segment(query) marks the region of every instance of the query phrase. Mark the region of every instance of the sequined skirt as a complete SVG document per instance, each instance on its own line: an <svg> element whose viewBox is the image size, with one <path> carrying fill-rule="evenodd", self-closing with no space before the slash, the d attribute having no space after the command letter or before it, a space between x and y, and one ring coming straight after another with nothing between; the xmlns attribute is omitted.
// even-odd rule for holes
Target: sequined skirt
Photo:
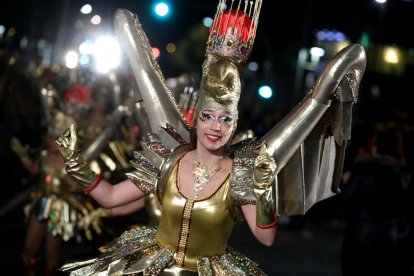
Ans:
<svg viewBox="0 0 414 276"><path fill-rule="evenodd" d="M197 260L197 271L182 268L174 266L174 253L158 244L155 238L156 228L139 227L125 232L111 243L100 248L95 255L87 258L80 258L68 261L61 267L61 271L70 272L70 276L85 275L179 275L256 275L266 275L258 266L258 265L240 253L229 247L227 249L225 253L219 256L207 257L202 257Z"/></svg>
<svg viewBox="0 0 414 276"><path fill-rule="evenodd" d="M91 202L91 198L85 195L69 193L64 195L46 195L40 192L33 192L31 195L31 201L24 206L25 215L27 219L33 214L38 221L46 222L47 224L48 231L55 236L61 236L64 241L67 241L72 238L76 238L77 243L85 239L88 240L92 240L94 236L102 234L102 220L99 218L91 220L89 216L95 208L94 204Z"/></svg>

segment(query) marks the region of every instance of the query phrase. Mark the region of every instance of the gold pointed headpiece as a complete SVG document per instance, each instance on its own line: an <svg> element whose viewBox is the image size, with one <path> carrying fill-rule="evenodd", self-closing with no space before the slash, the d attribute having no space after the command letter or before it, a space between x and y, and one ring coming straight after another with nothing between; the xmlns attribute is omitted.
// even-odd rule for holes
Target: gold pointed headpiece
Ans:
<svg viewBox="0 0 414 276"><path fill-rule="evenodd" d="M259 18L262 2L262 0L230 0L232 1L223 0L219 0L216 13L211 27L206 49L206 54L214 54L220 56L228 57L239 63L244 63L248 58L252 50ZM228 5L225 3L230 1L229 5L229 9L227 9Z"/></svg>
<svg viewBox="0 0 414 276"><path fill-rule="evenodd" d="M232 114L236 123L238 118L238 112L237 108L240 97L241 89L241 84L240 75L251 52L256 34L257 26L262 3L262 0L232 0L228 1L224 0L220 0L217 9L210 31L206 49L206 58L203 64L201 81L198 100L196 106L196 116L202 108L207 108L222 109ZM230 2L228 6L225 2Z"/></svg>

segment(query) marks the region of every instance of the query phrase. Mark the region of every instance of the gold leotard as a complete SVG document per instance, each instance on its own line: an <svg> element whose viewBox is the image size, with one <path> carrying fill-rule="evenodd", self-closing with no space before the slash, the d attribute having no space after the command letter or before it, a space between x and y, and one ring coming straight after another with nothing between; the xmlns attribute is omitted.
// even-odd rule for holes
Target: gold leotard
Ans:
<svg viewBox="0 0 414 276"><path fill-rule="evenodd" d="M192 269L197 269L197 258L221 255L225 253L227 245L234 223L232 212L230 189L229 172L218 187L213 193L197 200L185 196L181 190L179 178L181 166L181 159L173 169L168 179L168 184L164 192L163 201L163 211L156 236L157 242L168 249L176 252L175 257L175 263L179 266L183 266Z"/></svg>

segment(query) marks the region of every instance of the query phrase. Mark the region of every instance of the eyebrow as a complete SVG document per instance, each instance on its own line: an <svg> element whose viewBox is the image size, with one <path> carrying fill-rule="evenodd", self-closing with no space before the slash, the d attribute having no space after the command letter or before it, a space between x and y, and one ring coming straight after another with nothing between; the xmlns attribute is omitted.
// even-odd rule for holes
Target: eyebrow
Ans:
<svg viewBox="0 0 414 276"><path fill-rule="evenodd" d="M215 111L214 109L206 108L200 111L201 112L215 112ZM233 117L233 115L231 113L224 111L222 115L223 116L228 116Z"/></svg>

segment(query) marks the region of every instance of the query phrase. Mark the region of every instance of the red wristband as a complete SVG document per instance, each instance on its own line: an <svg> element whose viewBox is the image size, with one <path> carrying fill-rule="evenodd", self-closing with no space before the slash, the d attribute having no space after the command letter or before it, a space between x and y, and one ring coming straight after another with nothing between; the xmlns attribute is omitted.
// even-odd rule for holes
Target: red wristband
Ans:
<svg viewBox="0 0 414 276"><path fill-rule="evenodd" d="M267 229L272 228L276 226L278 222L278 220L276 212L274 212L274 217L275 221L270 224L266 225L262 225L264 226L256 224L257 227L261 229Z"/></svg>
<svg viewBox="0 0 414 276"><path fill-rule="evenodd" d="M94 183L89 187L85 189L83 189L85 193L90 193L92 191L98 186L102 179L102 177L103 176L99 175L98 176Z"/></svg>

